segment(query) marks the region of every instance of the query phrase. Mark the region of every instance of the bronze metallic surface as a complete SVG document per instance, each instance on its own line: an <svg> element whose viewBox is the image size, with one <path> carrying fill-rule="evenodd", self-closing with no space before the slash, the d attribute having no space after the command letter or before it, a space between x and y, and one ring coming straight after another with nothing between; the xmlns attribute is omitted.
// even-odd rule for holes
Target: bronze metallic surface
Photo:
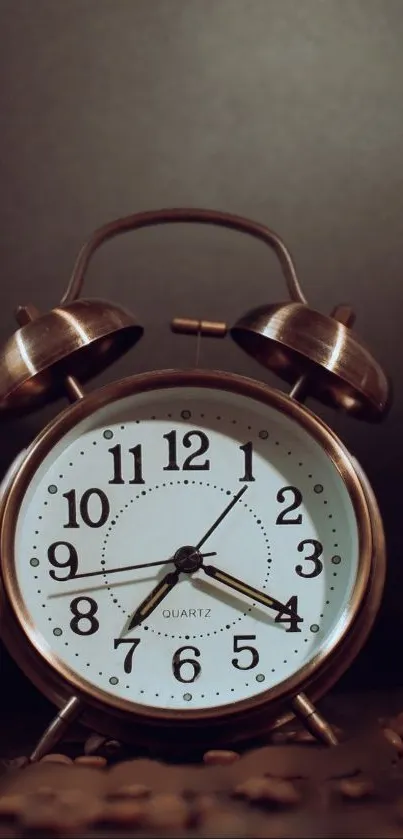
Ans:
<svg viewBox="0 0 403 839"><path fill-rule="evenodd" d="M308 307L300 285L292 258L287 248L278 235L263 225L238 216L210 210L175 208L135 214L115 220L96 230L80 251L68 286L61 302L65 303L77 298L81 291L89 264L94 253L104 242L118 235L145 227L169 223L200 223L227 227L260 239L273 248L280 262L291 302L266 305L254 309L238 320L230 332L231 336L247 353L288 382L294 383L300 376L315 372L315 380L310 381L310 395L356 416L371 420L381 418L389 404L389 384L381 368L361 341L349 329L349 308L345 307L347 324L343 325L343 311L339 320L322 314ZM225 335L225 324L207 323L203 330L203 321L175 318L171 327L176 331L189 332L221 336Z"/></svg>
<svg viewBox="0 0 403 839"><path fill-rule="evenodd" d="M58 707L62 707L73 693L88 707L82 719L97 729L132 741L147 743L176 738L178 730L185 731L188 744L205 741L207 731L209 745L247 739L285 720L293 713L289 706L294 695L305 692L313 702L337 680L360 650L370 631L381 600L385 570L385 546L381 519L376 502L364 475L335 434L314 414L283 394L260 383L232 374L207 371L159 371L122 380L92 393L68 408L43 431L32 445L3 502L1 511L2 631L6 646L27 675ZM100 407L130 394L162 388L181 386L209 387L240 394L259 401L285 413L304 428L323 449L341 476L348 490L355 513L359 537L359 568L342 634L309 664L283 683L258 696L226 706L189 712L149 709L120 698L113 698L74 673L52 653L39 635L26 610L16 580L14 561L14 536L19 507L31 479L43 458L69 429Z"/></svg>
<svg viewBox="0 0 403 839"><path fill-rule="evenodd" d="M333 746L338 744L338 740L331 726L321 715L312 703L304 693L299 693L292 699L291 704L292 709L297 717L302 721L307 729L319 740L329 746Z"/></svg>
<svg viewBox="0 0 403 839"><path fill-rule="evenodd" d="M76 250L93 230L112 218L161 206L204 206L238 213L272 226L290 245L309 305L327 315L337 301L349 301L357 313L357 330L394 381L394 405L383 429L312 402L307 403L334 429L365 466L376 492L388 538L389 576L380 617L370 641L339 686L364 690L403 686L403 671L395 644L401 633L401 502L403 395L401 352L403 285L401 277L403 197L400 181L402 150L403 0L303 0L223 0L219 2L75 0L66 2L1 0L2 131L0 137L2 176L2 213L0 305L0 349L14 329L11 314L17 303L32 300L45 312L57 305L70 275ZM227 322L231 328L242 314L261 304L288 300L274 256L260 241L222 229L179 225L154 228L112 241L94 255L82 294L126 304L147 327L145 339L121 359L115 378L152 369L190 367L196 356L196 340L169 334L166 325L174 315ZM229 338L223 341L200 340L201 367L232 370L276 385L276 378ZM55 412L51 405L41 414L3 422L0 475ZM3 709L44 704L4 652L2 661ZM113 380L113 366L98 384Z"/></svg>
<svg viewBox="0 0 403 839"><path fill-rule="evenodd" d="M65 306L60 306L44 314L37 314L33 307L20 307L16 314L23 325L12 335L3 348L0 359L0 412L29 410L63 394L65 386L64 381L68 376L77 376L79 382L85 381L104 369L135 344L143 333L142 327L136 323L131 314L121 307L103 300L89 300L81 299Z"/></svg>
<svg viewBox="0 0 403 839"><path fill-rule="evenodd" d="M30 762L37 762L56 745L68 729L69 725L75 721L79 716L82 710L82 704L76 696L72 696L66 703L46 729L30 756Z"/></svg>
<svg viewBox="0 0 403 839"><path fill-rule="evenodd" d="M178 317L173 319L171 323L172 332L193 335L197 335L213 337L225 337L228 330L226 322L199 320Z"/></svg>
<svg viewBox="0 0 403 839"><path fill-rule="evenodd" d="M119 235L142 228L171 223L192 223L212 225L231 229L251 236L262 241L274 250L280 263L289 294L291 300L307 303L299 283L292 257L281 238L267 226L236 215L213 210L190 208L168 208L164 209L137 213L114 220L97 229L83 246L77 258L70 281L61 300L62 305L77 299L82 289L87 269L94 253L105 242Z"/></svg>
<svg viewBox="0 0 403 839"><path fill-rule="evenodd" d="M172 332L223 338L228 331L237 344L256 360L292 385L291 396L301 401L308 395L318 398L321 402L345 411L353 416L371 421L382 419L390 404L390 387L387 377L368 349L351 330L355 320L355 314L350 306L343 304L336 306L329 317L298 303L282 303L262 306L247 313L229 330L226 324L221 322L209 322L177 317L171 321Z"/></svg>
<svg viewBox="0 0 403 839"><path fill-rule="evenodd" d="M348 413L369 420L375 420L382 417L388 405L389 397L389 386L386 376L367 348L348 327L338 320L295 302L259 306L245 315L231 328L231 336L244 350L262 364L290 383L302 375L309 375L309 394L328 404L342 409Z"/></svg>
<svg viewBox="0 0 403 839"><path fill-rule="evenodd" d="M349 307L338 320L309 308L298 280L292 257L280 237L266 226L238 216L210 210L175 208L138 213L112 221L95 231L81 249L60 306L43 315L31 317L29 307L22 307L16 315L22 325L3 348L3 360L0 366L0 410L30 409L61 394L61 378L77 377L79 383L97 374L138 341L143 331L126 310L105 301L77 299L82 289L87 269L94 253L102 244L118 235L146 227L170 223L198 223L229 228L261 240L275 251L282 269L291 301L257 307L240 318L230 331L231 336L247 353L288 382L293 383L302 376L310 376L310 395L359 417L378 420L385 413L389 398L389 385L384 373L369 351L349 329ZM227 330L225 323L220 322L175 318L171 325L175 331L225 337Z"/></svg>

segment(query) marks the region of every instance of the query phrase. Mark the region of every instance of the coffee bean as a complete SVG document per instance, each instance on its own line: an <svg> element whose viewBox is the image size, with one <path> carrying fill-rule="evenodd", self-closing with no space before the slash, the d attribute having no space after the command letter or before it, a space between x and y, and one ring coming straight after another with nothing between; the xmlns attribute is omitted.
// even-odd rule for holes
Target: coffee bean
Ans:
<svg viewBox="0 0 403 839"><path fill-rule="evenodd" d="M274 731L270 734L270 740L271 744L280 745L288 743L314 743L318 742L317 737L311 732L307 728L303 727L303 728ZM344 735L343 730L337 726L332 725L332 730L338 740L342 740Z"/></svg>
<svg viewBox="0 0 403 839"><path fill-rule="evenodd" d="M116 740L107 740L104 744L102 748L102 752L106 755L111 757L117 754L118 752L123 750L123 744Z"/></svg>
<svg viewBox="0 0 403 839"><path fill-rule="evenodd" d="M294 729L285 731L280 730L278 731L273 731L270 735L270 740L272 744L280 745L286 743L294 742L295 739L298 732Z"/></svg>
<svg viewBox="0 0 403 839"><path fill-rule="evenodd" d="M111 801L104 803L97 819L97 823L104 823L116 826L134 827L143 825L145 818L145 808L143 803L138 801L123 800Z"/></svg>
<svg viewBox="0 0 403 839"><path fill-rule="evenodd" d="M54 805L53 801L49 800L32 801L23 808L19 814L19 823L20 827L32 830L38 830L61 831L65 826L63 816Z"/></svg>
<svg viewBox="0 0 403 839"><path fill-rule="evenodd" d="M20 769L28 765L30 761L28 757L24 756L19 756L21 757L17 757L9 759L5 759L0 761L1 767L7 770L13 770Z"/></svg>
<svg viewBox="0 0 403 839"><path fill-rule="evenodd" d="M110 798L117 798L140 799L147 798L151 792L150 788L142 784L138 783L131 784L125 785L111 792L109 795Z"/></svg>
<svg viewBox="0 0 403 839"><path fill-rule="evenodd" d="M12 794L8 795L0 796L0 818L13 818L18 816L19 812L23 809L25 801L25 796L21 794Z"/></svg>
<svg viewBox="0 0 403 839"><path fill-rule="evenodd" d="M92 733L87 739L84 746L84 751L85 755L92 755L96 754L101 747L107 742L107 738L103 735L96 733Z"/></svg>
<svg viewBox="0 0 403 839"><path fill-rule="evenodd" d="M384 728L383 733L385 737L391 745L395 748L399 755L403 753L403 741L397 732L390 728Z"/></svg>
<svg viewBox="0 0 403 839"><path fill-rule="evenodd" d="M371 779L362 777L364 778L345 778L340 780L336 788L344 799L356 800L373 797L375 790L374 784Z"/></svg>
<svg viewBox="0 0 403 839"><path fill-rule="evenodd" d="M198 823L203 821L208 814L217 809L218 801L214 795L203 794L195 797L192 802L192 822Z"/></svg>
<svg viewBox="0 0 403 839"><path fill-rule="evenodd" d="M270 820L266 818L264 823L261 823L253 829L253 839L290 839L291 836L300 837L306 837L310 836L323 837L327 834L318 831L317 823L308 822L308 830L306 830L304 823L302 826L300 816L298 820L298 826L294 827L294 834L291 833L289 825L288 829L283 814L277 815L270 813Z"/></svg>
<svg viewBox="0 0 403 839"><path fill-rule="evenodd" d="M240 756L237 752L229 750L210 750L205 752L203 756L203 762L207 765L228 765L233 763L239 760Z"/></svg>
<svg viewBox="0 0 403 839"><path fill-rule="evenodd" d="M102 808L101 802L98 798L90 796L88 792L77 790L62 790L56 793L50 789L51 794L44 794L39 791L31 793L25 800L25 806L19 814L20 825L31 830L47 830L65 834L80 831L94 822L99 815Z"/></svg>
<svg viewBox="0 0 403 839"><path fill-rule="evenodd" d="M317 742L317 738L307 729L303 728L299 730L295 733L294 743L313 743Z"/></svg>
<svg viewBox="0 0 403 839"><path fill-rule="evenodd" d="M105 757L98 755L81 755L83 756L76 757L74 763L84 766L98 768L104 768L107 764L107 760Z"/></svg>
<svg viewBox="0 0 403 839"><path fill-rule="evenodd" d="M28 794L35 797L35 799L47 800L51 800L56 798L58 793L55 789L47 785L43 785L33 790Z"/></svg>
<svg viewBox="0 0 403 839"><path fill-rule="evenodd" d="M160 793L155 795L145 803L145 818L147 826L151 828L164 829L180 829L185 827L188 822L190 816L187 805L182 797L176 794Z"/></svg>
<svg viewBox="0 0 403 839"><path fill-rule="evenodd" d="M70 790L63 790L58 793L57 797L59 806L65 810L74 810L76 817L87 824L92 823L98 816L102 807L102 802L97 794L92 794L87 790L82 790L72 789Z"/></svg>
<svg viewBox="0 0 403 839"><path fill-rule="evenodd" d="M243 797L252 802L264 802L278 804L285 806L294 806L301 802L301 798L300 793L292 782L281 778L259 776L255 776L240 784L234 789L234 794L238 797Z"/></svg>
<svg viewBox="0 0 403 839"><path fill-rule="evenodd" d="M248 826L246 819L230 810L225 809L221 806L206 814L202 824L202 831L201 835L204 837L224 837L234 839L238 837L244 837L249 835Z"/></svg>
<svg viewBox="0 0 403 839"><path fill-rule="evenodd" d="M71 758L63 754L53 753L46 755L40 759L39 763L51 763L72 764L73 762Z"/></svg>

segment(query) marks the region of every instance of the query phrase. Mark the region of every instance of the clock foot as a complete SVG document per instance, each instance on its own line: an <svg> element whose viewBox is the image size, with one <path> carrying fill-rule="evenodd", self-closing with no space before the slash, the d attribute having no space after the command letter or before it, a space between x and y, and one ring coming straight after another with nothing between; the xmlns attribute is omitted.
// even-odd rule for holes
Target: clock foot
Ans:
<svg viewBox="0 0 403 839"><path fill-rule="evenodd" d="M77 696L72 696L51 722L35 747L29 759L31 763L39 761L46 754L50 752L63 736L69 726L77 717L83 709L83 703Z"/></svg>
<svg viewBox="0 0 403 839"><path fill-rule="evenodd" d="M338 744L337 738L331 726L321 715L313 704L304 693L299 693L293 699L291 703L292 709L296 716L302 721L305 726L315 737L326 745L333 746Z"/></svg>

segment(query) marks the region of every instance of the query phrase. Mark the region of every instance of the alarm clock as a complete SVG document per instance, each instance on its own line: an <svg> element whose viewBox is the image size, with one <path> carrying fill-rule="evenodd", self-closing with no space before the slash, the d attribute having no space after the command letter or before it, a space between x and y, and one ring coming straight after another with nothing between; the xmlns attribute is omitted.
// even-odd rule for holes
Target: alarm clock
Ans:
<svg viewBox="0 0 403 839"><path fill-rule="evenodd" d="M20 416L64 394L71 403L45 427L19 459L5 481L1 508L1 634L8 651L28 677L58 709L31 757L35 761L52 748L73 720L143 748L157 743L173 751L251 742L296 716L325 744L337 743L336 735L315 704L348 667L365 642L380 605L385 575L385 546L381 516L372 490L360 465L330 427L304 404L307 395L361 420L376 421L385 415L390 401L387 376L352 329L354 317L349 306L338 305L329 316L308 307L290 253L279 236L264 225L226 213L192 209L168 209L121 218L98 229L80 250L69 285L59 305L43 315L30 305L17 309L19 327L3 348L0 364L0 405L3 415ZM113 236L151 225L188 222L223 226L257 238L275 251L289 291L287 300L251 310L229 329L225 323L177 318L171 323L175 332L231 338L246 352L290 386L289 394L236 373L195 368L156 370L122 379L85 394L83 384L135 345L144 332L130 312L111 302L80 297L86 270L95 250Z"/></svg>

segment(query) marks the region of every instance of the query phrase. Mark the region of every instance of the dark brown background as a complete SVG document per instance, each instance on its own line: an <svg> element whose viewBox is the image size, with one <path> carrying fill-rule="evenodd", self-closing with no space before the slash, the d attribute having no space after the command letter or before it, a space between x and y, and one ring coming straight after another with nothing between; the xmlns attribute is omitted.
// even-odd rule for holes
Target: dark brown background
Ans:
<svg viewBox="0 0 403 839"><path fill-rule="evenodd" d="M357 329L394 380L395 404L385 426L373 427L319 409L361 461L375 487L385 521L389 550L389 571L384 605L373 636L342 684L386 685L403 682L401 658L402 514L401 357L403 169L402 164L403 5L400 0L58 0L0 0L1 124L0 136L1 236L0 338L4 342L14 328L13 308L31 300L44 310L58 303L79 246L95 227L115 217L140 210L170 206L202 206L243 214L268 224L281 234L294 254L310 303L325 312L347 300L359 311ZM170 335L167 322L176 314L233 320L251 306L285 297L275 259L259 244L228 231L178 226L145 231L108 244L95 260L85 289L88 295L115 299L135 310L147 329L140 346L98 381L146 369L191 364L194 351L193 340ZM60 406L2 427L0 451L0 471ZM205 343L201 363L273 380L228 341ZM12 686L5 701L16 701L25 684L3 651L2 671Z"/></svg>

